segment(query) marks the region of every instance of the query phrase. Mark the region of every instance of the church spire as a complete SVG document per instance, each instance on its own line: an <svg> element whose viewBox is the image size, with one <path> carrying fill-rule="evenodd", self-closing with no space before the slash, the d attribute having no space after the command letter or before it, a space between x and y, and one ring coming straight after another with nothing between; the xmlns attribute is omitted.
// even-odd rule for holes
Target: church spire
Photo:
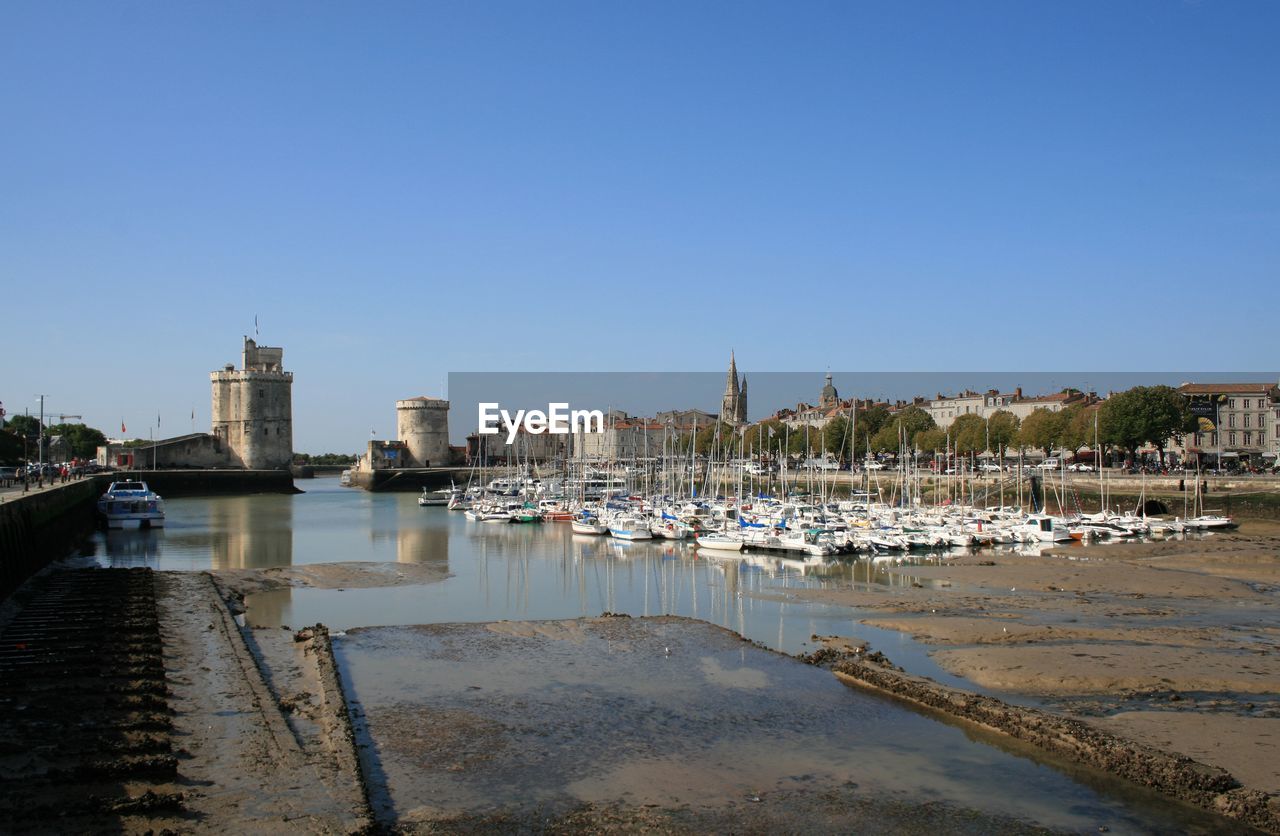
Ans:
<svg viewBox="0 0 1280 836"><path fill-rule="evenodd" d="M732 350L720 412L720 420L727 423L736 424L745 422L746 402L746 380L744 375L740 385L736 364L736 358Z"/></svg>

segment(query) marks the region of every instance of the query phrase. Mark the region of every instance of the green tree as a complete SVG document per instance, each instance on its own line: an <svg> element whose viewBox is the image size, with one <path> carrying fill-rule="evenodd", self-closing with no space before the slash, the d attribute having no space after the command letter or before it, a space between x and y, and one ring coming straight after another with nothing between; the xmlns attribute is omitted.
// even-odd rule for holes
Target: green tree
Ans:
<svg viewBox="0 0 1280 836"><path fill-rule="evenodd" d="M988 417L986 430L989 440L991 451L1003 459L1005 451L1012 445L1016 445L1021 423L1016 415L1006 410L998 410Z"/></svg>
<svg viewBox="0 0 1280 836"><path fill-rule="evenodd" d="M1174 388L1162 386L1136 387L1112 396L1101 404L1099 414L1100 430L1104 440L1117 446L1134 455L1143 444L1149 443L1157 449L1161 462L1164 461L1166 444L1173 435L1187 431L1195 425L1184 398Z"/></svg>
<svg viewBox="0 0 1280 836"><path fill-rule="evenodd" d="M789 430L781 420L774 418L768 418L746 428L744 438L744 448L746 453L757 455L762 451L766 455L776 456L784 441L788 436Z"/></svg>
<svg viewBox="0 0 1280 836"><path fill-rule="evenodd" d="M947 431L935 427L918 432L913 442L917 450L924 452L941 453L947 451L948 439Z"/></svg>
<svg viewBox="0 0 1280 836"><path fill-rule="evenodd" d="M88 426L82 423L76 424L58 424L46 428L45 432L46 436L63 435L71 446L73 454L76 458L85 459L93 458L97 452L97 448L107 442L106 436L99 430Z"/></svg>
<svg viewBox="0 0 1280 836"><path fill-rule="evenodd" d="M887 424L870 437L870 444L873 452L877 453L892 452L898 452L901 442L898 425L894 424Z"/></svg>
<svg viewBox="0 0 1280 836"><path fill-rule="evenodd" d="M35 417L24 415L17 415L10 418L4 426L9 431L32 442L40 435L40 421Z"/></svg>
<svg viewBox="0 0 1280 836"><path fill-rule="evenodd" d="M852 440L849 435L850 427L850 421L844 416L836 416L828 421L823 428L821 441L823 451L841 459L851 458Z"/></svg>
<svg viewBox="0 0 1280 836"><path fill-rule="evenodd" d="M1066 424L1066 416L1062 411L1055 412L1042 407L1034 411L1022 421L1017 437L1019 445L1043 451L1046 457L1051 456L1054 446L1060 444Z"/></svg>
<svg viewBox="0 0 1280 836"><path fill-rule="evenodd" d="M1086 409L1082 404L1074 404L1061 411L1062 429L1060 439L1060 446L1076 451L1085 446L1092 446L1094 440L1093 411Z"/></svg>
<svg viewBox="0 0 1280 836"><path fill-rule="evenodd" d="M900 430L905 431L906 439L910 445L919 433L937 427L929 412L915 405L902 410L871 437L872 449L877 452L897 451L899 447ZM860 427L859 436L863 435Z"/></svg>
<svg viewBox="0 0 1280 836"><path fill-rule="evenodd" d="M731 456L736 456L738 449L738 434L735 426L725 423L700 429L697 434L695 451L700 455L710 455L714 452L717 458L723 458L727 450L732 450Z"/></svg>
<svg viewBox="0 0 1280 836"><path fill-rule="evenodd" d="M855 418L857 436L864 442L869 436L873 436L889 423L892 417L886 407L882 405L876 405L864 410L857 410Z"/></svg>
<svg viewBox="0 0 1280 836"><path fill-rule="evenodd" d="M970 413L961 415L948 427L952 442L952 449L959 453L966 455L980 452L985 449L985 441L986 421L977 414Z"/></svg>

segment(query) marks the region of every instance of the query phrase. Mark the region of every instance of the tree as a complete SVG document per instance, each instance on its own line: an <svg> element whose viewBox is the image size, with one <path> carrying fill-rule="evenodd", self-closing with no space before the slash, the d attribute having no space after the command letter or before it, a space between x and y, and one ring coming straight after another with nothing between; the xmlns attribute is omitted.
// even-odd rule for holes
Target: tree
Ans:
<svg viewBox="0 0 1280 836"><path fill-rule="evenodd" d="M979 415L972 413L959 415L948 428L952 439L952 448L958 453L968 455L985 450L985 443L986 421Z"/></svg>
<svg viewBox="0 0 1280 836"><path fill-rule="evenodd" d="M877 452L895 451L899 449L900 431L905 431L907 443L912 444L919 433L937 427L928 411L912 405L902 410L872 436L871 442L873 450Z"/></svg>
<svg viewBox="0 0 1280 836"><path fill-rule="evenodd" d="M1011 445L1016 443L1021 423L1016 415L1006 410L998 410L988 417L986 430L991 451L999 455L1002 460L1006 449Z"/></svg>
<svg viewBox="0 0 1280 836"><path fill-rule="evenodd" d="M765 455L772 453L776 454L786 430L785 426L780 419L773 418L767 418L747 428L744 435L745 449L748 454L759 454L762 450Z"/></svg>
<svg viewBox="0 0 1280 836"><path fill-rule="evenodd" d="M87 459L95 457L99 446L106 444L107 440L103 433L82 423L76 424L58 424L46 428L45 436L63 435L71 446L73 454L76 458Z"/></svg>
<svg viewBox="0 0 1280 836"><path fill-rule="evenodd" d="M1043 450L1046 457L1051 456L1054 446L1060 444L1066 424L1066 415L1062 412L1055 412L1042 407L1034 411L1022 421L1018 434L1018 443L1025 447Z"/></svg>
<svg viewBox="0 0 1280 836"><path fill-rule="evenodd" d="M948 441L947 431L935 427L919 432L916 436L914 442L916 449L925 452L942 452L947 449Z"/></svg>
<svg viewBox="0 0 1280 836"><path fill-rule="evenodd" d="M861 439L865 439L869 436L873 436L888 423L892 417L886 407L882 405L876 405L864 410L857 410L855 418L857 436Z"/></svg>
<svg viewBox="0 0 1280 836"><path fill-rule="evenodd" d="M870 438L870 446L875 453L895 452L899 450L901 441L897 423L885 425Z"/></svg>
<svg viewBox="0 0 1280 836"><path fill-rule="evenodd" d="M9 419L5 425L6 429L15 434L30 441L37 439L40 434L40 421L35 417L24 415L16 415Z"/></svg>
<svg viewBox="0 0 1280 836"><path fill-rule="evenodd" d="M726 450L732 445L732 455L736 455L738 447L738 434L734 426L726 423L722 423L717 426L714 425L698 430L695 452L701 455L709 455L714 451L718 458L723 458Z"/></svg>
<svg viewBox="0 0 1280 836"><path fill-rule="evenodd" d="M1085 446L1092 446L1094 442L1094 411L1086 408L1080 404L1073 404L1062 411L1062 428L1060 443L1063 447L1076 451Z"/></svg>
<svg viewBox="0 0 1280 836"><path fill-rule="evenodd" d="M936 427L936 423L928 411L918 406L910 406L900 411L894 419L894 423L906 428L909 439L913 439L918 432Z"/></svg>
<svg viewBox="0 0 1280 836"><path fill-rule="evenodd" d="M828 421L822 429L822 436L821 441L823 451L841 459L850 458L852 440L849 436L850 423L845 416L836 416Z"/></svg>
<svg viewBox="0 0 1280 836"><path fill-rule="evenodd" d="M1162 386L1136 387L1112 396L1101 404L1099 415L1100 429L1105 440L1122 448L1134 455L1145 442L1156 448L1163 464L1167 442L1173 435L1187 431L1193 424L1185 399L1174 388Z"/></svg>

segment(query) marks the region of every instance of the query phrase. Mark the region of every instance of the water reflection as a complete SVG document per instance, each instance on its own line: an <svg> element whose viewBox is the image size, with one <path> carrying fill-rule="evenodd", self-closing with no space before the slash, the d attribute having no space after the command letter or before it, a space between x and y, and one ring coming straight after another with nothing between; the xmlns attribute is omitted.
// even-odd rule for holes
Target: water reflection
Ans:
<svg viewBox="0 0 1280 836"><path fill-rule="evenodd" d="M400 563L429 564L437 567L446 572L449 566L449 532L446 520L442 520L436 515L425 516L419 506L400 503L398 509L396 532L396 561Z"/></svg>
<svg viewBox="0 0 1280 836"><path fill-rule="evenodd" d="M88 552L98 554L98 544L111 566L124 568L145 567L155 568L159 565L164 537L164 529L110 529L100 532L100 538Z"/></svg>
<svg viewBox="0 0 1280 836"><path fill-rule="evenodd" d="M228 497L224 501L210 502L208 522L212 549L211 564L214 569L265 568L291 565L293 561L293 504L290 497L270 495Z"/></svg>

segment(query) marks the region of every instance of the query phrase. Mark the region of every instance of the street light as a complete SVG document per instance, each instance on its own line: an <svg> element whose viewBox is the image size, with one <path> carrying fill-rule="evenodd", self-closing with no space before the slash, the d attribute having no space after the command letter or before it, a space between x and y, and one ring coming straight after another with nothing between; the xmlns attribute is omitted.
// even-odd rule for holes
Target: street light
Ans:
<svg viewBox="0 0 1280 836"><path fill-rule="evenodd" d="M43 472L44 460L43 456L44 452L44 404L45 394L37 394L40 404L40 414L38 428L38 463L40 471L40 475L43 476Z"/></svg>

